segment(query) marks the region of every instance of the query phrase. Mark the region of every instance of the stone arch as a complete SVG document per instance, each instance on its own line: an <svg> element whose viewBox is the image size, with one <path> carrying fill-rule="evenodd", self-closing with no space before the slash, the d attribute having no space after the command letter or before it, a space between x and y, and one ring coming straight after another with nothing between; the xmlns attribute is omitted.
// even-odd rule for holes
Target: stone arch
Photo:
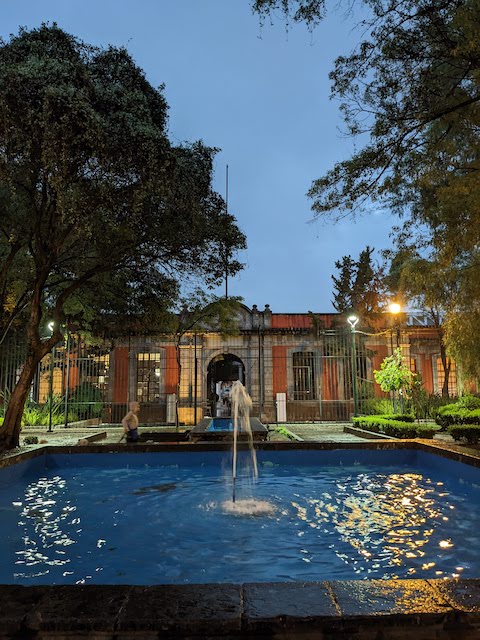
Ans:
<svg viewBox="0 0 480 640"><path fill-rule="evenodd" d="M227 417L231 415L230 403L229 398L232 383L237 380L245 384L245 366L241 358L234 354L230 353L220 353L211 358L207 368L207 387L208 403L212 416Z"/></svg>

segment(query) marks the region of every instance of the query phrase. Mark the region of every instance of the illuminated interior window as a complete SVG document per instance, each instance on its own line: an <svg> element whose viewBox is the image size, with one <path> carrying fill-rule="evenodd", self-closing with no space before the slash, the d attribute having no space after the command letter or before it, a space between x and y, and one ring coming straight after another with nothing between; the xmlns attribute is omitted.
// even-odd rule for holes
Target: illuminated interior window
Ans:
<svg viewBox="0 0 480 640"><path fill-rule="evenodd" d="M161 376L161 353L137 353L137 371L136 394L138 402L160 402Z"/></svg>

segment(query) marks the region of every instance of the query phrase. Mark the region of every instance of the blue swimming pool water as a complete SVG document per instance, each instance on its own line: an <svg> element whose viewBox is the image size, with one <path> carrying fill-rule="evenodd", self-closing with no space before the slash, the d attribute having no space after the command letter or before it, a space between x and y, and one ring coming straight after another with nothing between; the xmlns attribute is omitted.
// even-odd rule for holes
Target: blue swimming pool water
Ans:
<svg viewBox="0 0 480 640"><path fill-rule="evenodd" d="M480 475L477 469L422 452L341 450L333 451L258 451L259 479L253 485L242 471L249 461L242 453L237 488L237 500L251 495L274 504L274 515L238 517L226 513L221 504L231 498L230 455L220 452L184 453L47 455L0 471L0 517L2 536L0 583L39 584L107 583L136 584L321 580L325 579L474 577L480 576L478 547Z"/></svg>

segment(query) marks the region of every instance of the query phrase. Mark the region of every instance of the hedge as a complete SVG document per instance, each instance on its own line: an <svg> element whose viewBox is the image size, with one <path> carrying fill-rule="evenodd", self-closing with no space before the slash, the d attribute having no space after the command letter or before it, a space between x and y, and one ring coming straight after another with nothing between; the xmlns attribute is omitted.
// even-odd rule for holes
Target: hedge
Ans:
<svg viewBox="0 0 480 640"><path fill-rule="evenodd" d="M475 409L471 410L459 407L457 404L450 404L440 408L439 409L435 418L435 422L441 426L444 429L453 425L467 425L471 424L475 425L480 423L480 409Z"/></svg>
<svg viewBox="0 0 480 640"><path fill-rule="evenodd" d="M462 425L455 425L449 427L448 432L451 434L455 441L458 441L465 438L469 444L477 444L480 439L480 424L466 424Z"/></svg>
<svg viewBox="0 0 480 640"><path fill-rule="evenodd" d="M439 430L435 424L416 424L412 422L402 421L395 419L387 418L383 416L364 416L353 418L353 424L370 431L382 433L397 438L432 438L435 432Z"/></svg>
<svg viewBox="0 0 480 640"><path fill-rule="evenodd" d="M389 420L399 421L402 422L413 423L415 419L415 416L411 414L377 414L379 415L369 416L370 417L379 418L383 418Z"/></svg>

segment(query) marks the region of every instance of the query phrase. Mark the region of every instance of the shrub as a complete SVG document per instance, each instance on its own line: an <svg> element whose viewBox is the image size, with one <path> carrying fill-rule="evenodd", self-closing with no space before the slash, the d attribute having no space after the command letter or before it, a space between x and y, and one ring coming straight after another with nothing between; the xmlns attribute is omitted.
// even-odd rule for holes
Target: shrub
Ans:
<svg viewBox="0 0 480 640"><path fill-rule="evenodd" d="M38 444L38 437L36 436L28 436L24 438L24 444Z"/></svg>
<svg viewBox="0 0 480 640"><path fill-rule="evenodd" d="M471 394L467 394L460 397L456 404L459 408L464 409L471 410L480 409L480 397L475 396Z"/></svg>
<svg viewBox="0 0 480 640"><path fill-rule="evenodd" d="M39 406L27 405L24 409L22 421L23 421L25 425L32 426L38 426L42 424L43 415L42 408Z"/></svg>
<svg viewBox="0 0 480 640"><path fill-rule="evenodd" d="M274 429L276 432L287 437L290 440L294 440L296 439L293 434L289 430L284 427L279 426Z"/></svg>
<svg viewBox="0 0 480 640"><path fill-rule="evenodd" d="M475 409L471 410L459 407L457 402L454 404L446 405L438 410L435 420L444 430L452 425L480 424L480 409Z"/></svg>
<svg viewBox="0 0 480 640"><path fill-rule="evenodd" d="M415 424L416 429L417 433L416 438L424 438L431 439L439 430L438 425L431 423L427 423L425 424Z"/></svg>
<svg viewBox="0 0 480 640"><path fill-rule="evenodd" d="M384 418L388 420L391 420L410 423L414 422L415 418L412 414L389 414L387 415L380 415L376 417L379 417Z"/></svg>
<svg viewBox="0 0 480 640"><path fill-rule="evenodd" d="M423 425L417 424L412 421L403 421L396 419L392 419L391 416L386 417L382 416L364 416L353 418L354 424L366 429L370 431L383 433L390 436L398 438L414 438L418 437L425 438L432 438L434 434L438 429L437 425L431 424L427 424Z"/></svg>
<svg viewBox="0 0 480 640"><path fill-rule="evenodd" d="M100 416L103 408L103 401L102 392L95 386L88 382L81 382L75 389L69 400L69 404L80 420L96 417Z"/></svg>
<svg viewBox="0 0 480 640"><path fill-rule="evenodd" d="M455 441L458 441L465 438L469 444L477 444L480 439L480 424L469 424L467 425L458 425L450 426L448 430L450 434L451 434Z"/></svg>
<svg viewBox="0 0 480 640"><path fill-rule="evenodd" d="M368 398L370 399L361 400L360 403L361 413L367 415L384 415L393 413L393 404L391 400L387 398Z"/></svg>
<svg viewBox="0 0 480 640"><path fill-rule="evenodd" d="M49 399L42 405L31 403L25 406L21 423L29 426L48 426L50 423L50 406ZM64 412L64 405L62 396L54 395L52 401L51 414L52 426L64 424L65 417ZM73 412L68 412L68 421L71 422L78 420L77 415Z"/></svg>

